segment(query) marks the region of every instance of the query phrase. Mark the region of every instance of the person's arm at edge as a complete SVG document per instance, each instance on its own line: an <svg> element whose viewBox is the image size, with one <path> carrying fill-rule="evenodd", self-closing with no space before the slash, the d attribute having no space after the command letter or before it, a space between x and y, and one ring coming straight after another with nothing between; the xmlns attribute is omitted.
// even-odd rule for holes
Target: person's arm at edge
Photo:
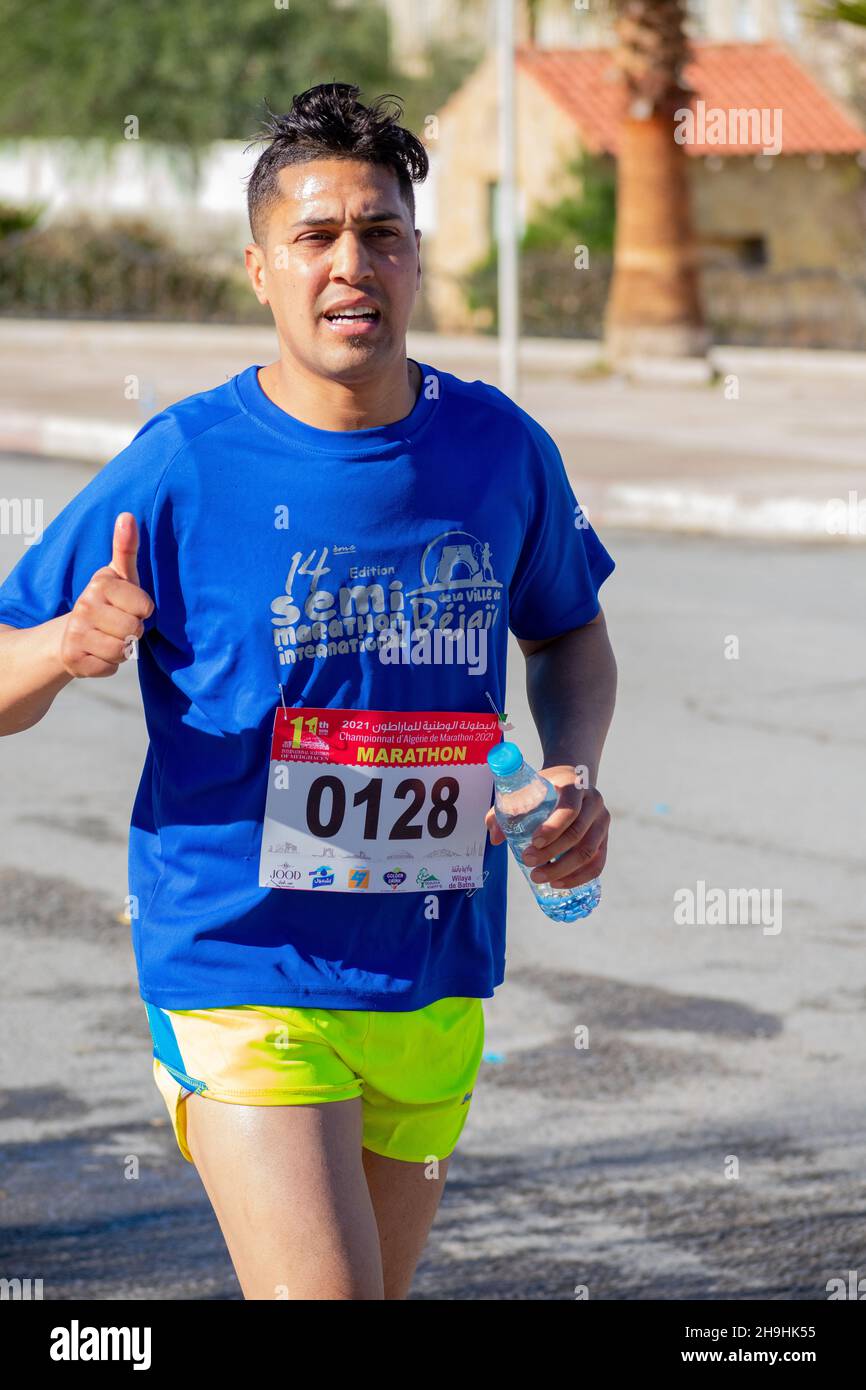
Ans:
<svg viewBox="0 0 866 1390"><path fill-rule="evenodd" d="M32 727L44 717L56 696L75 677L63 667L60 655L63 633L70 614L63 614L40 624L22 629L0 622L0 736L17 733Z"/></svg>
<svg viewBox="0 0 866 1390"><path fill-rule="evenodd" d="M0 736L21 732L41 721L58 693L73 679L111 676L126 657L126 641L144 635L144 620L154 612L154 601L139 585L137 562L139 539L134 513L122 512L115 518L111 562L95 572L69 612L26 628L0 623Z"/></svg>

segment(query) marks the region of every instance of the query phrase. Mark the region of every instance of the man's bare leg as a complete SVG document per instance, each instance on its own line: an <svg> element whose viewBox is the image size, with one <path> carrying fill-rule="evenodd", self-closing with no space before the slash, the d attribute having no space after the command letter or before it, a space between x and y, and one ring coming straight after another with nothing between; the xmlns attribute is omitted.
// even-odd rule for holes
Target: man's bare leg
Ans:
<svg viewBox="0 0 866 1390"><path fill-rule="evenodd" d="M428 1177L429 1165L387 1158L364 1148L363 1162L378 1228L384 1278L384 1297L388 1300L407 1299L416 1266L426 1243L443 1192L450 1158L441 1159L438 1164L438 1177Z"/></svg>
<svg viewBox="0 0 866 1390"><path fill-rule="evenodd" d="M218 1220L246 1300L382 1300L385 1294L377 1223L361 1157L362 1112L360 1099L303 1105L249 1106L220 1102L194 1094L187 1097L187 1143Z"/></svg>

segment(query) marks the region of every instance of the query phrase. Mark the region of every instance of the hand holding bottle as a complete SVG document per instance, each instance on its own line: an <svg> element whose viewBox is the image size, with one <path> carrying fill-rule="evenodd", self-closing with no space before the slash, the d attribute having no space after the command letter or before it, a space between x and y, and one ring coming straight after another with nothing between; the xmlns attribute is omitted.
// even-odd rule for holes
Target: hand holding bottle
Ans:
<svg viewBox="0 0 866 1390"><path fill-rule="evenodd" d="M502 741L487 755L496 783L496 802L487 813L486 822L493 844L507 839L542 908L556 920L572 920L591 911L597 903L601 887L595 882L605 864L610 816L597 789L577 787L574 766L560 765L544 768L539 775L526 763L516 745Z"/></svg>
<svg viewBox="0 0 866 1390"><path fill-rule="evenodd" d="M574 766L557 765L540 769L540 775L552 783L559 792L558 806L532 837L532 848L523 852L524 863L532 867L532 879L536 882L549 882L556 888L579 886L600 875L606 861L610 816L601 794L596 788L583 789L576 786ZM496 819L494 806L487 812L485 821L492 844L503 843L506 837Z"/></svg>

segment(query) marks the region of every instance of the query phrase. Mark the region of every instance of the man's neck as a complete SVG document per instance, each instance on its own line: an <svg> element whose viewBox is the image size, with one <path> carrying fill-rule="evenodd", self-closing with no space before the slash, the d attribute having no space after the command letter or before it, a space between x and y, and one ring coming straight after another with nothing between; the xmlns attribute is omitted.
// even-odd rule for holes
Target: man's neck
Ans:
<svg viewBox="0 0 866 1390"><path fill-rule="evenodd" d="M281 359L260 369L258 373L259 384L271 401L296 419L322 430L345 431L372 428L403 420L413 409L421 390L421 372L419 366L404 357L401 371L354 388L338 381L307 374Z"/></svg>

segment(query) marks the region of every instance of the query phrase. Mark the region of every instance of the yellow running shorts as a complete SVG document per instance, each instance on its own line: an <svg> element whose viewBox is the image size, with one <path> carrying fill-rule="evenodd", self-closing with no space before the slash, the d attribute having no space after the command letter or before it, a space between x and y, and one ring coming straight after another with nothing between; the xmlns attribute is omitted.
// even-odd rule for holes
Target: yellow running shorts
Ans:
<svg viewBox="0 0 866 1390"><path fill-rule="evenodd" d="M249 1105L294 1105L362 1098L364 1148L403 1161L424 1162L452 1154L466 1121L484 1046L484 1018L481 998L446 997L416 1011L378 1011L249 1005L193 1010L166 1010L145 1002L153 1040L153 1076L168 1109L181 1155L193 1163L186 1141L184 1100L192 1091L218 1101Z"/></svg>

